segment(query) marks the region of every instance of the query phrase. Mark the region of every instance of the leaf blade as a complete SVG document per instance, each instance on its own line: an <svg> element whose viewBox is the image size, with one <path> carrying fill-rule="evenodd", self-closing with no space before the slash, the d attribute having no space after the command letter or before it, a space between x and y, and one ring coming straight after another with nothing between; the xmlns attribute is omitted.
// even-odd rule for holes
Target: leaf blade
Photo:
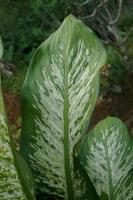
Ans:
<svg viewBox="0 0 133 200"><path fill-rule="evenodd" d="M0 86L0 199L5 200L11 200L9 199L18 200L29 200L27 199L35 200L33 185L33 181L30 181L31 185L28 185L30 177L30 173L28 172L27 174L27 168L25 175L23 173L22 177L27 181L27 185L24 185L24 184L20 178L16 165L20 168L21 168L20 171L25 169L24 162L18 153L17 154L10 139L9 132L6 119L2 94L1 89L1 84ZM16 163L16 159L20 158L19 159L21 159L21 163ZM29 192L30 188L32 190ZM25 163L26 167L28 166ZM28 192L25 191L27 190Z"/></svg>
<svg viewBox="0 0 133 200"><path fill-rule="evenodd" d="M69 16L64 21L60 28L37 49L23 86L22 95L22 137L21 152L29 162L33 171L37 176L35 180L37 187L44 191L58 195L67 199L74 199L73 186L74 179L73 158L73 148L81 136L92 113L97 97L97 88L93 89L93 84L95 85L99 69L106 60L106 54L104 48L91 30L85 27L83 23L71 16Z"/></svg>
<svg viewBox="0 0 133 200"><path fill-rule="evenodd" d="M104 199L103 194L106 196L106 199L122 200L126 199L127 200L131 200L133 197L133 181L132 176L133 160L132 162L133 154L133 143L131 139L128 134L127 130L125 126L119 119L115 118L108 117L108 118L102 121L91 131L90 135L85 138L82 144L78 154L78 158L80 162L84 167L94 186L99 196Z"/></svg>

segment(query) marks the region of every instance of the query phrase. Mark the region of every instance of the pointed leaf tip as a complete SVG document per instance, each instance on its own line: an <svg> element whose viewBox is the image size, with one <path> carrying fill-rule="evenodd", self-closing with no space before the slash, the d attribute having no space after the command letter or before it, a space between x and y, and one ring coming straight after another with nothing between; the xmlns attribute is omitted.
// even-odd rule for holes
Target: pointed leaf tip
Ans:
<svg viewBox="0 0 133 200"><path fill-rule="evenodd" d="M26 77L22 90L22 130L21 151L32 169L37 190L42 191L62 197L65 199L74 199L75 194L74 189L74 181L73 152L74 147L84 132L89 121L95 105L98 93L99 85L98 78L99 74L99 70L106 60L106 52L103 46L94 33L87 28L84 24L72 16L68 16L59 29L48 38L37 50L34 56ZM77 193L82 191L77 190Z"/></svg>

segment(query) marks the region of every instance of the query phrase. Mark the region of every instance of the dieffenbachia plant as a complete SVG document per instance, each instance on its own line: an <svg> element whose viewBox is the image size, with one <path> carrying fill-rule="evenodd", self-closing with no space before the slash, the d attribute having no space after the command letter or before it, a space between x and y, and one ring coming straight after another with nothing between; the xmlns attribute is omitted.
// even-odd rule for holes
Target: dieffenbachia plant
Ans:
<svg viewBox="0 0 133 200"><path fill-rule="evenodd" d="M3 100L1 88L1 82L0 85L0 200L35 200L33 185L32 179L31 178L31 174L27 165L21 156L16 152L14 148L10 137L7 123L6 118ZM0 56L2 56L1 50L3 47L1 48L2 43L1 45L0 43Z"/></svg>
<svg viewBox="0 0 133 200"><path fill-rule="evenodd" d="M101 200L133 200L133 141L130 137L124 124L120 120L116 118L109 117L102 121L92 130L90 134L85 137L79 150L78 154L78 158L91 180Z"/></svg>
<svg viewBox="0 0 133 200"><path fill-rule="evenodd" d="M79 20L72 16L68 16L64 21L59 29L48 38L36 51L26 77L22 90L22 125L21 152L28 162L32 170L37 190L53 194L68 200L75 200L80 191L76 190L74 176L73 151L75 145L84 134L96 102L99 86L98 82L99 70L106 60L106 53L101 43L93 32L88 28Z"/></svg>

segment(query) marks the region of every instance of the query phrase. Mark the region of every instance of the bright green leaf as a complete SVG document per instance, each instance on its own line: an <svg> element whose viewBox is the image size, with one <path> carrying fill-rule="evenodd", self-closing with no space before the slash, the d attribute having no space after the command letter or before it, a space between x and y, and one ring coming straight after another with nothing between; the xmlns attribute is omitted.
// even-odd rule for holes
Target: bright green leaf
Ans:
<svg viewBox="0 0 133 200"><path fill-rule="evenodd" d="M10 139L6 118L3 101L1 89L1 84L0 87L0 200L35 200L34 193L33 185L30 172L27 165L24 161L22 157L16 152Z"/></svg>
<svg viewBox="0 0 133 200"><path fill-rule="evenodd" d="M107 199L110 200L133 200L133 171L132 173L133 167L133 140L131 139L125 126L119 119L115 118L108 117L108 118L99 123L91 132L90 134L86 136L82 144L78 153L78 158L91 180L96 189L97 192L101 200Z"/></svg>
<svg viewBox="0 0 133 200"><path fill-rule="evenodd" d="M37 50L34 56L22 89L22 138L21 151L23 155L29 163L32 169L37 189L43 191L60 196L66 199L74 199L77 197L73 197L80 191L74 191L74 178L73 155L73 148L85 130L86 126L90 119L97 97L99 86L97 82L98 73L101 66L105 63L106 57L106 53L101 43L97 38L95 34L80 21L72 16L68 16L64 21L60 28L45 41Z"/></svg>

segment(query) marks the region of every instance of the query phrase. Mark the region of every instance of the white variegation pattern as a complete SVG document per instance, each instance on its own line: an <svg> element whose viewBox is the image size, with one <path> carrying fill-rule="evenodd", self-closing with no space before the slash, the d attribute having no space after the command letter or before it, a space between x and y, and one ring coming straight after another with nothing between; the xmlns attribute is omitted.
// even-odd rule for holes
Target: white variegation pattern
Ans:
<svg viewBox="0 0 133 200"><path fill-rule="evenodd" d="M108 118L97 126L91 134L86 140L82 145L86 145L85 150L79 153L79 159L86 171L94 185L96 189L99 196L101 196L103 192L108 195L109 200L133 200L133 179L132 175L133 163L133 144L129 137L126 129L124 125L117 119ZM81 158L82 155L85 158ZM103 125L104 122L104 127Z"/></svg>
<svg viewBox="0 0 133 200"><path fill-rule="evenodd" d="M64 134L63 110L63 97L61 93L64 87L63 82L63 61L62 54L59 54L57 57L52 55L50 64L49 69L50 74L45 73L45 69L42 70L43 80L41 83L37 80L36 82L39 94L39 98L33 94L34 102L33 107L39 112L39 116L35 116L34 121L36 129L34 130L36 134L31 137L35 137L36 143L31 143L30 145L34 151L34 155L30 155L30 161L33 168L40 172L38 177L36 178L36 182L40 183L41 181L52 188L52 192L54 195L54 189L62 196L65 192L66 185L65 185L64 152L64 148L63 144Z"/></svg>
<svg viewBox="0 0 133 200"><path fill-rule="evenodd" d="M16 200L27 200L24 193L23 192L18 176L17 172L15 167L13 154L11 148L10 141L8 133L8 128L6 122L5 114L4 112L4 108L1 91L0 92L0 200L11 200L9 199Z"/></svg>
<svg viewBox="0 0 133 200"><path fill-rule="evenodd" d="M33 130L36 134L32 135L32 138L36 140L36 142L30 144L35 153L30 155L30 161L33 169L39 171L39 176L35 178L38 183L42 182L46 185L51 187L51 193L60 194L60 196L67 194L66 176L64 148L64 125L66 122L63 114L64 106L68 106L68 139L68 143L70 164L70 168L72 179L74 175L73 168L73 150L74 146L79 139L83 130L83 127L91 112L94 105L93 99L96 93L95 88L94 81L97 74L97 70L93 71L98 67L98 60L94 64L93 52L89 53L89 49L86 49L83 39L77 42L76 54L73 47L70 52L67 67L71 67L68 72L68 80L67 85L68 91L68 105L65 105L64 99L65 97L64 91L66 86L65 83L65 75L63 69L65 61L63 55L63 48L60 43L58 53L57 55L51 55L51 59L49 67L49 72L47 73L44 67L42 71L43 81L36 80L37 89L39 94L38 96L33 94L34 101L33 108L39 112L39 116L34 116L35 130ZM96 58L98 56L95 54Z"/></svg>
<svg viewBox="0 0 133 200"><path fill-rule="evenodd" d="M27 165L24 160L20 155L14 148L13 144L10 137L7 123L2 94L1 87L1 82L0 84L0 200L35 200L35 196L34 192L33 183L31 176L31 173Z"/></svg>
<svg viewBox="0 0 133 200"><path fill-rule="evenodd" d="M64 23L59 30L52 35L46 42L42 44L36 52L35 57L34 57L23 88L24 101L27 103L23 103L25 111L23 111L30 119L31 127L27 126L27 122L22 122L23 127L22 130L22 150L24 157L28 150L28 162L30 163L38 190L49 192L51 194L55 194L64 198L65 199L75 199L74 190L74 177L73 154L73 150L75 145L80 138L85 128L87 120L89 120L96 101L98 85L97 84L97 78L99 69L106 60L106 55L102 46L91 31L86 30L85 26L74 18L70 16ZM23 135L27 133L29 146L27 144L26 137ZM30 73L34 75L30 81ZM38 66L38 71L34 71ZM82 29L84 33L80 33ZM75 41L75 33L77 38ZM88 34L86 38L83 36ZM102 51L98 51L100 47ZM30 88L27 94L28 87ZM89 41L93 43L90 45ZM32 104L29 109L31 102Z"/></svg>

